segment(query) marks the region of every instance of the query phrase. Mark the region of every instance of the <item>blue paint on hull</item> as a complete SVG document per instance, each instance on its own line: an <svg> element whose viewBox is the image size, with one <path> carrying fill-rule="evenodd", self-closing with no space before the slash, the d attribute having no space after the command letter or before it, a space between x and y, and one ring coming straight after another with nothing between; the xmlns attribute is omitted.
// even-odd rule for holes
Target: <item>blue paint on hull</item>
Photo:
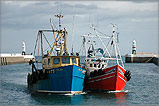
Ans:
<svg viewBox="0 0 159 106"><path fill-rule="evenodd" d="M71 91L75 92L79 92L83 91L84 84L84 80L85 76L82 72L84 70L85 72L85 70L79 67L74 65L69 65L71 66L63 66L65 67L55 68L51 70L55 70L55 73L52 73L48 74L48 78L43 80L38 80L35 84L31 85L29 85L29 87L32 91L39 92L47 92L58 93L71 92Z"/></svg>

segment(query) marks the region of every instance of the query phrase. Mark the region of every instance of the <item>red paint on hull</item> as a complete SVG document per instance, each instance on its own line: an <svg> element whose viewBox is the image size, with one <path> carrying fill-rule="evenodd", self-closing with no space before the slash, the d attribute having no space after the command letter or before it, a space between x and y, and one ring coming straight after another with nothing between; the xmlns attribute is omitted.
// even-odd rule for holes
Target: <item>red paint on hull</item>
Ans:
<svg viewBox="0 0 159 106"><path fill-rule="evenodd" d="M117 65L106 69L104 69L104 74L102 75L96 76L91 78L91 76L86 82L87 87L86 88L90 90L112 90L114 91L119 90L119 91L123 90L125 86L127 81L125 77L124 76L125 71L126 73L125 68L124 70L121 66Z"/></svg>

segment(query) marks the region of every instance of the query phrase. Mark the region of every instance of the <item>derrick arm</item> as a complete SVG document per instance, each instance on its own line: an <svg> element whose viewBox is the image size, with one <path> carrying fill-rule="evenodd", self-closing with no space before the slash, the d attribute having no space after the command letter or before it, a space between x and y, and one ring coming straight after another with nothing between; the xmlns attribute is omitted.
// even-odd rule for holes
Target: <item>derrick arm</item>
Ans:
<svg viewBox="0 0 159 106"><path fill-rule="evenodd" d="M50 52L49 55L50 56L52 52L54 47L57 43L58 42L56 42L59 35L60 34L58 34L55 40L53 47L52 47Z"/></svg>

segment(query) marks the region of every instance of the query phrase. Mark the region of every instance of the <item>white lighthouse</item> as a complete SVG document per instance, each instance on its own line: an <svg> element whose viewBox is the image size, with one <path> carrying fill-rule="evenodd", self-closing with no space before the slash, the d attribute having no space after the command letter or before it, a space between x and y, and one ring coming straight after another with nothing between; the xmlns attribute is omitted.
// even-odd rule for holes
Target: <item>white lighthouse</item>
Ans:
<svg viewBox="0 0 159 106"><path fill-rule="evenodd" d="M25 42L23 40L22 49L22 55L25 55L26 47Z"/></svg>
<svg viewBox="0 0 159 106"><path fill-rule="evenodd" d="M136 55L134 54L136 54L136 42L137 41L133 40L132 47L132 54Z"/></svg>

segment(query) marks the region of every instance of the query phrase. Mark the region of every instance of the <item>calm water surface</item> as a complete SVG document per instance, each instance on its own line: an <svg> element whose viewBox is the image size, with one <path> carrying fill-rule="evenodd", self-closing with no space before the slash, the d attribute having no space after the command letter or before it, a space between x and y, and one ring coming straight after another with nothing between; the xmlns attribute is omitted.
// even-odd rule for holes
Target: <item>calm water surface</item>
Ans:
<svg viewBox="0 0 159 106"><path fill-rule="evenodd" d="M44 94L30 94L27 88L27 73L31 72L31 66L28 64L18 64L5 66L1 66L0 72L1 76L0 77L1 80L0 85L1 83L0 90L0 105L159 105L159 67L155 65L150 63L142 64L143 63L138 64L134 64L130 63L131 64L125 64L125 68L131 71L132 75L131 79L127 84L125 88L124 92L117 93L115 92L88 92L78 95L66 95Z"/></svg>

